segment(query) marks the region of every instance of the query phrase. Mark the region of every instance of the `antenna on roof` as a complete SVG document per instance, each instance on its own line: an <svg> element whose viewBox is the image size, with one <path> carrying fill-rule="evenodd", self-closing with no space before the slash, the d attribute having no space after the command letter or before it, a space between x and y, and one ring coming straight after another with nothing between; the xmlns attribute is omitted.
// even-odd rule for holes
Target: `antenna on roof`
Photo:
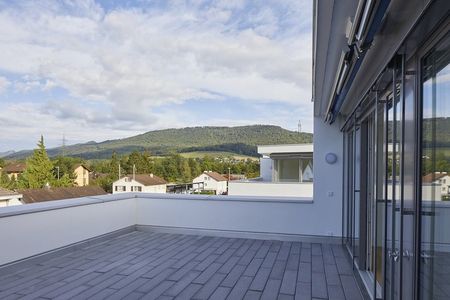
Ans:
<svg viewBox="0 0 450 300"><path fill-rule="evenodd" d="M299 120L298 123L298 133L301 133L302 127L301 120Z"/></svg>

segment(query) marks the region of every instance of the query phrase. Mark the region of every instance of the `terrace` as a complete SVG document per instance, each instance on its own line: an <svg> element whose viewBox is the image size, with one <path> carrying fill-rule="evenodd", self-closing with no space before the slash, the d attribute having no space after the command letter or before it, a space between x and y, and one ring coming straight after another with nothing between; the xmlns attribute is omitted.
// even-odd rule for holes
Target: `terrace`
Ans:
<svg viewBox="0 0 450 300"><path fill-rule="evenodd" d="M4 208L0 213L0 242L2 249L0 260L0 299L104 299L278 299L363 299L352 269L352 265L337 233L321 234L334 227L333 221L314 218L314 211L321 206L310 198L239 197L188 195L134 194L130 193L57 201Z"/></svg>

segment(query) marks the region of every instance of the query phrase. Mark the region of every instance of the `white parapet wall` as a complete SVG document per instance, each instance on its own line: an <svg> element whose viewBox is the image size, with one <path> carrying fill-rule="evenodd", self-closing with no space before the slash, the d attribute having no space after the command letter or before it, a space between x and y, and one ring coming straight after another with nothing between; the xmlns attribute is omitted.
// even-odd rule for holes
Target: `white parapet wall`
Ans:
<svg viewBox="0 0 450 300"><path fill-rule="evenodd" d="M308 197L312 199L313 195L313 183L291 183L275 182L253 181L230 181L228 188L228 196L265 196L288 197Z"/></svg>
<svg viewBox="0 0 450 300"><path fill-rule="evenodd" d="M266 197L184 195L180 198L175 195L149 195L137 202L137 224L158 227L164 227L183 228L222 232L230 231L248 233L292 235L315 237L335 238L341 236L341 228L336 226L335 221L326 216L335 212L323 212L311 198Z"/></svg>
<svg viewBox="0 0 450 300"><path fill-rule="evenodd" d="M83 198L22 205L0 209L0 243L1 247L0 266L9 263L60 248L121 229L131 226L136 225L136 198L116 200L112 195L93 198Z"/></svg>
<svg viewBox="0 0 450 300"><path fill-rule="evenodd" d="M2 248L0 258L0 266L73 245L99 236L129 227L156 231L161 229L171 232L182 232L196 234L273 239L323 241L337 242L341 233L341 228L336 226L335 221L326 216L335 213L325 211L308 197L227 196L187 195L135 193L118 194L48 202L10 207L0 209L0 244Z"/></svg>

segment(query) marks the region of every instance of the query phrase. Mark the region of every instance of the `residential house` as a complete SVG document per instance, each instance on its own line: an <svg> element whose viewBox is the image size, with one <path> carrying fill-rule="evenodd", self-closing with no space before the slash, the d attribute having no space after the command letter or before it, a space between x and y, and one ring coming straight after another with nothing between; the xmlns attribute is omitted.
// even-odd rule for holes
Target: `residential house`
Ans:
<svg viewBox="0 0 450 300"><path fill-rule="evenodd" d="M118 180L113 183L113 194L119 193L130 192L160 193L166 193L167 183L164 179L157 176L153 174L137 174L133 176L126 176Z"/></svg>
<svg viewBox="0 0 450 300"><path fill-rule="evenodd" d="M75 184L78 186L85 186L89 185L89 182L91 170L86 167L86 166L82 164L78 164L74 166L74 173L76 177L75 178Z"/></svg>
<svg viewBox="0 0 450 300"><path fill-rule="evenodd" d="M17 205L21 205L22 194L21 194L17 192L13 191L3 188L0 187L0 207L4 207Z"/></svg>
<svg viewBox="0 0 450 300"><path fill-rule="evenodd" d="M48 187L32 189L22 189L18 191L22 194L22 202L26 204L59 200L76 198L98 196L107 194L101 187L97 186L85 186L81 187Z"/></svg>
<svg viewBox="0 0 450 300"><path fill-rule="evenodd" d="M291 144L289 145L264 145L258 146L258 152L261 156L260 161L260 177L252 179L235 181L229 182L229 186L228 195L257 196L307 197L312 198L313 194L313 144Z"/></svg>
<svg viewBox="0 0 450 300"><path fill-rule="evenodd" d="M193 179L193 185L198 187L198 192L202 191L206 191L211 192L217 195L226 194L227 192L227 179L219 173L211 171L204 171L202 174Z"/></svg>
<svg viewBox="0 0 450 300"><path fill-rule="evenodd" d="M443 200L443 199L447 200L450 195L450 175L446 172L433 172L435 173L430 173L422 177L422 188L429 186L427 190L429 194L423 194L425 198L436 200Z"/></svg>
<svg viewBox="0 0 450 300"><path fill-rule="evenodd" d="M17 179L19 175L23 174L23 173L26 169L26 164L22 162L14 162L6 165L2 170L2 172L6 173L8 175L9 179Z"/></svg>

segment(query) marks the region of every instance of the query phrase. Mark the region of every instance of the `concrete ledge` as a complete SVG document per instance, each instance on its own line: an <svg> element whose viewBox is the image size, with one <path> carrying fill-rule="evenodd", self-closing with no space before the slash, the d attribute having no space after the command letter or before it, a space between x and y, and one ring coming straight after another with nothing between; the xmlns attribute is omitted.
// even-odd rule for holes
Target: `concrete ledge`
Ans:
<svg viewBox="0 0 450 300"><path fill-rule="evenodd" d="M53 257L57 256L61 256L74 251L78 249L83 248L92 244L101 243L122 235L128 234L136 230L136 226L130 226L118 230L85 240L62 247L26 258L22 259L6 264L0 266L0 276L6 275L39 263L45 260L51 259Z"/></svg>
<svg viewBox="0 0 450 300"><path fill-rule="evenodd" d="M38 203L35 203L5 207L0 209L0 218L32 213L48 211L67 208L88 205L98 204L107 202L124 200L134 198L134 194L129 193L125 194L105 195L98 196L86 197L69 199L50 201Z"/></svg>
<svg viewBox="0 0 450 300"><path fill-rule="evenodd" d="M234 238L259 239L264 240L292 241L295 242L321 243L336 244L341 244L341 237L336 237L316 236L310 235L288 234L279 233L259 232L241 231L197 228L175 227L165 226L143 225L136 225L136 230L146 232L166 233L173 234L201 235Z"/></svg>
<svg viewBox="0 0 450 300"><path fill-rule="evenodd" d="M125 193L119 193L117 194L104 195L98 196L77 198L44 202L6 207L0 208L0 218L18 215L34 213L67 208L80 206L97 204L115 201L125 200L134 198L145 199L162 199L214 201L254 202L281 203L313 204L313 198L309 197L279 197L257 196L233 196L213 195L179 194Z"/></svg>
<svg viewBox="0 0 450 300"><path fill-rule="evenodd" d="M161 194L139 193L130 193L127 195L132 195L132 197L128 196L129 198L158 199L191 200L211 201L236 202L259 202L282 203L290 203L309 204L313 204L313 197L290 197L268 196L250 196L216 195L209 195L187 194Z"/></svg>

